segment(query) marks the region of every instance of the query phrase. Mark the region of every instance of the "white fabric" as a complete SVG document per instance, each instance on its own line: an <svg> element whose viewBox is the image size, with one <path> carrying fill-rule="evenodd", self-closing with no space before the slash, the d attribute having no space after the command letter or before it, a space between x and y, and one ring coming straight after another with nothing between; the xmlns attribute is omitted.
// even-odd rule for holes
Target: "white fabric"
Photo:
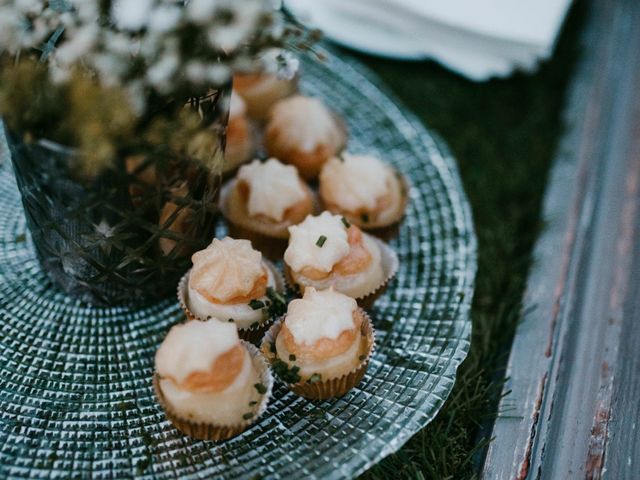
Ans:
<svg viewBox="0 0 640 480"><path fill-rule="evenodd" d="M494 76L506 76L516 69L533 70L539 61L550 56L571 0L454 0L450 1L424 0L336 0L286 0L285 5L303 21L323 30L328 37L344 45L375 54L398 58L433 58L450 68L474 80L484 80Z"/></svg>

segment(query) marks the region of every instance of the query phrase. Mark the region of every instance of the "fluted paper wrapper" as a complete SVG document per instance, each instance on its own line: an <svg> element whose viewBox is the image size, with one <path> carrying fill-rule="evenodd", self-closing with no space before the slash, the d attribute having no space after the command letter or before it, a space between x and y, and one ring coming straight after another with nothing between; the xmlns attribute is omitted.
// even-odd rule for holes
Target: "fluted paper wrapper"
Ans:
<svg viewBox="0 0 640 480"><path fill-rule="evenodd" d="M399 261L396 253L390 246L378 238L372 237L373 241L377 244L380 250L383 273L383 280L376 288L362 296L355 298L359 306L364 309L370 309L378 298L383 294L386 289L388 284L396 276L399 266ZM285 280L287 289L291 292L298 294L303 293L298 291L297 284L293 279L291 270L289 266L285 264ZM307 286L313 286L312 284Z"/></svg>
<svg viewBox="0 0 640 480"><path fill-rule="evenodd" d="M238 328L238 334L240 338L255 345L259 345L265 333L275 320L274 318L269 318L260 323L256 326L248 328ZM188 298L188 283L191 270L189 270L183 276L180 281L177 288L177 297L181 308L189 320L207 320L198 317L189 309L187 300ZM264 259L263 261L267 267L271 270L275 280L275 289L278 293L283 294L286 288L286 284L283 276L279 269L270 261Z"/></svg>
<svg viewBox="0 0 640 480"><path fill-rule="evenodd" d="M365 357L352 371L340 377L332 378L311 383L306 381L286 385L292 392L308 399L321 400L340 397L347 393L358 384L365 374L372 354L375 347L375 332L370 316L360 307L358 311L362 317L361 332L362 338L366 345L363 349ZM263 338L261 349L265 358L271 363L278 359L277 354L271 350L282 327L283 317L275 322Z"/></svg>
<svg viewBox="0 0 640 480"><path fill-rule="evenodd" d="M158 373L154 372L153 383L155 395L167 418L176 428L186 435L197 439L204 440L222 441L238 435L248 428L252 424L266 411L273 387L273 378L267 362L257 347L245 341L240 341L250 354L253 364L257 368L261 382L267 389L266 393L261 396L254 416L250 419L231 425L219 425L195 421L183 418L168 404L160 388L160 379Z"/></svg>

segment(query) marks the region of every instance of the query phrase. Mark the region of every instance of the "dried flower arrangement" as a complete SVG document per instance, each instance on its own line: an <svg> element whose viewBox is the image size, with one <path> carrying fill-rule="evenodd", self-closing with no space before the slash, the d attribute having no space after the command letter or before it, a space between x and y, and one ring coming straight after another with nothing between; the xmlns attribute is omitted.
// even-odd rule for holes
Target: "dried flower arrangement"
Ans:
<svg viewBox="0 0 640 480"><path fill-rule="evenodd" d="M269 0L0 0L0 115L7 129L13 164L35 250L45 272L65 291L91 302L107 304L153 299L168 293L188 267L190 254L204 247L213 234L216 196L221 173L231 79L235 72L252 72L273 63L272 52L283 52L282 48L306 49L317 34L304 31ZM276 53L279 68L286 68L286 54Z"/></svg>
<svg viewBox="0 0 640 480"><path fill-rule="evenodd" d="M160 144L177 154L194 153L214 169L221 156L215 154L216 148L201 148L216 114L217 97L210 92L229 84L233 72L260 68L260 54L273 47L307 48L316 33L303 31L269 0L16 0L0 0L0 114L11 131L22 136L25 142L43 138L80 149L84 155L80 173L94 175L116 159Z"/></svg>

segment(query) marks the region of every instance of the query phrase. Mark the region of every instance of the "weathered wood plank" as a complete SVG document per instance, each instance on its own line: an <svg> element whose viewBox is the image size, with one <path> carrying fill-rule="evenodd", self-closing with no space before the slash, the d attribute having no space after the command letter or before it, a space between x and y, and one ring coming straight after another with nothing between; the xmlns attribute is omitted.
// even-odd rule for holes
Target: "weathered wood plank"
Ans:
<svg viewBox="0 0 640 480"><path fill-rule="evenodd" d="M495 440L489 449L483 472L486 478L599 478L607 471L611 478L632 478L640 472L640 436L636 428L640 382L638 331L640 268L640 237L638 203L638 187L640 177L640 2L633 0L610 2L593 0L584 37L584 54L569 96L565 117L568 128L553 168L543 210L548 227L534 249L535 264L528 281L524 305L525 316L516 334L508 366L509 380L504 390L513 392L500 403L501 414L494 427Z"/></svg>

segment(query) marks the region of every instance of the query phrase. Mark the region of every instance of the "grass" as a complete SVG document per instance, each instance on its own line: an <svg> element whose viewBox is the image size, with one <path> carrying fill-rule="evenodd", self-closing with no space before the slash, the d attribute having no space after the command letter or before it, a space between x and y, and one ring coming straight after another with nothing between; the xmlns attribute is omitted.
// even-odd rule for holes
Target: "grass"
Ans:
<svg viewBox="0 0 640 480"><path fill-rule="evenodd" d="M532 75L518 74L506 80L494 80L484 83L472 83L452 74L432 63L397 62L364 56L359 57L381 77L398 97L447 142L458 162L464 185L472 206L479 243L479 268L472 312L473 332L471 351L460 369L454 390L437 418L426 428L414 436L400 451L386 459L363 475L363 479L464 479L475 478L488 440L485 432L495 416L502 385L503 371L509 349L520 315L522 298L531 261L531 251L541 227L540 210L548 173L556 146L562 131L561 114L565 92L578 52L578 38L584 7L579 3L570 16L553 58Z"/></svg>

